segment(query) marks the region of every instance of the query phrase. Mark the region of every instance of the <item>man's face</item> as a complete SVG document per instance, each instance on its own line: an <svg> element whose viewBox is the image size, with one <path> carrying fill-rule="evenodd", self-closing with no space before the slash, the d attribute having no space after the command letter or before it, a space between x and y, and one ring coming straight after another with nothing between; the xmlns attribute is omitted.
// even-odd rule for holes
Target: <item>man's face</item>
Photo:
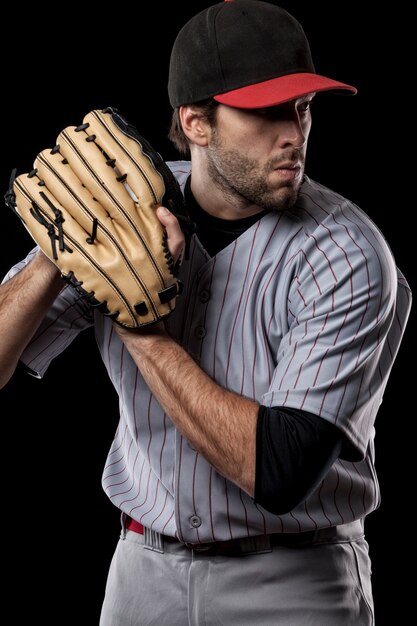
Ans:
<svg viewBox="0 0 417 626"><path fill-rule="evenodd" d="M314 94L271 108L246 110L219 105L217 109L216 123L212 130L207 155L210 178L220 188L227 198L243 210L253 210L254 206L270 210L285 210L295 203L303 177L308 136L311 128L311 119L310 104Z"/></svg>

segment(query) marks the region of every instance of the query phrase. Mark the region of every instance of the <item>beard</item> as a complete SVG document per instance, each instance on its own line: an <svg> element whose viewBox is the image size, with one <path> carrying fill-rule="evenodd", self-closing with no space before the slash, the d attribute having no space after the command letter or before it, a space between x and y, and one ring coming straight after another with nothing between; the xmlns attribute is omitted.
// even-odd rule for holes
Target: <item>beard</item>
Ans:
<svg viewBox="0 0 417 626"><path fill-rule="evenodd" d="M280 156L270 160L264 165L260 165L258 160L253 159L237 150L224 148L213 128L212 141L208 147L207 156L208 169L211 180L222 192L227 200L243 209L256 205L263 210L276 211L284 211L294 205L297 200L303 178L304 168L304 157L300 151L292 148L284 151ZM301 163L302 170L295 180L272 184L268 180L268 176L282 164L289 161Z"/></svg>

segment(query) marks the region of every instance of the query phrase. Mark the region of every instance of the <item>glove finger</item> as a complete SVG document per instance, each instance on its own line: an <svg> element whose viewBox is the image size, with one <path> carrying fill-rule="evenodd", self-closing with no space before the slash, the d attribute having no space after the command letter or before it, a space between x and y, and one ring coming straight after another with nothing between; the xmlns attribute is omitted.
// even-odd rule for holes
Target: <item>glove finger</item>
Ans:
<svg viewBox="0 0 417 626"><path fill-rule="evenodd" d="M35 164L39 177L46 182L48 188L61 205L80 223L87 232L91 233L95 218L99 222L102 234L111 237L122 244L121 255L125 251L137 267L141 266L145 260L145 245L139 246L140 237L132 237L132 229L128 228L125 220L112 218L107 211L81 182L58 150L43 150L37 157ZM149 242L155 237L155 245L160 246L163 236L163 227L154 218L144 239ZM141 230L143 234L144 225L142 220ZM152 254L150 249L147 254ZM160 287L164 287L163 281Z"/></svg>
<svg viewBox="0 0 417 626"><path fill-rule="evenodd" d="M53 195L63 214L73 217L85 230L83 240L77 239L80 245L85 245L85 241L91 237L95 227L94 222L97 221L96 242L105 245L108 239L108 247L115 255L117 250L122 262L129 267L129 271L135 275L139 283L141 279L141 267L148 267L146 281L151 295L167 289L172 280L167 283L166 268L162 263L164 259L158 252L164 240L164 229L155 215L151 216L141 212L142 222L135 223L134 229L128 225L127 218L131 221L131 215L125 219L113 219L78 178L57 147L51 150L45 150L39 154L35 162L38 172L38 176L44 180L48 189ZM152 301L152 297L148 296L148 306L159 307L162 303ZM33 190L34 197L39 194L39 187L34 183Z"/></svg>
<svg viewBox="0 0 417 626"><path fill-rule="evenodd" d="M160 264L160 251L162 242L166 241L166 232L156 215L156 208L160 205L165 193L165 184L162 175L156 168L148 153L153 153L162 161L160 157L142 137L142 141L147 145L145 151L136 136L140 137L135 129L124 120L127 129L134 131L135 137L120 129L114 122L110 108L107 113L96 109L84 117L83 126L88 124L86 131L95 137L94 143L114 162L116 172L123 178L123 184L128 187L136 199L134 215L142 239L146 244L149 254L161 280L161 288L165 288L162 278L167 269Z"/></svg>
<svg viewBox="0 0 417 626"><path fill-rule="evenodd" d="M125 180L116 168L112 166L112 159L108 158L94 140L90 141L89 137L95 137L94 133L89 135L85 130L76 130L82 127L68 127L61 132L57 139L61 154L68 162L75 174L90 192L108 212L113 219L119 221L122 226L128 214L136 223L137 205L135 199L129 192L125 184Z"/></svg>
<svg viewBox="0 0 417 626"><path fill-rule="evenodd" d="M162 176L156 169L149 156L144 152L142 144L138 141L120 130L113 120L111 114L95 110L85 116L84 123L89 123L88 133L96 135L95 143L108 155L110 159L115 161L115 167L119 175L125 176L125 181L138 199L140 206L144 208L154 208L160 204L165 191L165 186Z"/></svg>
<svg viewBox="0 0 417 626"><path fill-rule="evenodd" d="M96 218L100 225L99 237L107 236L120 243L120 254L126 254L131 260L133 266L139 268L145 265L151 269L148 259L152 259L155 276L155 284L159 285L158 289L163 289L167 286L164 277L164 270L158 262L158 255L164 236L164 230L156 216L151 214L141 213L141 220L133 218L132 213L139 219L136 207L133 211L124 211L119 213L116 206L110 214L82 183L74 172L67 160L63 159L60 150L45 150L39 154L35 162L38 174L46 183L49 189L63 208L79 222L87 232L91 233ZM129 217L123 216L125 212ZM136 236L131 236L136 232ZM132 221L134 226L132 230Z"/></svg>
<svg viewBox="0 0 417 626"><path fill-rule="evenodd" d="M37 175L24 175L16 178L13 187L16 198L16 209L30 234L43 251L59 268L64 277L73 276L73 268L77 267L77 274L85 279L76 286L84 295L89 294L90 301L105 303L104 308L117 313L117 321L123 325L133 327L153 322L160 313L157 308L160 304L156 304L127 259L121 252L113 240L103 236L100 228L91 244L91 234L83 228L66 210L46 187ZM119 272L117 286L111 278L113 265L120 266L125 266L126 270ZM135 301L131 303L122 295L126 293L135 294ZM72 282L78 282L76 277L72 277Z"/></svg>
<svg viewBox="0 0 417 626"><path fill-rule="evenodd" d="M179 285L174 275L173 260L168 248L166 232L156 215L156 209L162 197L175 203L177 196L183 199L178 185L160 156L115 109L109 109L105 112L93 111L84 118L84 123L77 127L68 127L59 135L57 147L38 154L33 171L16 179L12 189L8 192L8 205L20 214L29 232L42 249L56 264L78 292L94 306L99 306L102 311L115 317L117 322L128 327L138 327L155 322L169 314L174 308Z"/></svg>
<svg viewBox="0 0 417 626"><path fill-rule="evenodd" d="M93 219L97 218L100 222L104 224L112 221L108 213L104 208L81 182L57 149L49 150L47 149L38 154L34 165L37 170L39 178L44 181L48 189L58 201L72 216L76 218L86 231L91 231Z"/></svg>
<svg viewBox="0 0 417 626"><path fill-rule="evenodd" d="M118 246L120 255L130 257L137 262L143 261L144 253L138 244L138 240L131 236L131 231L122 228L119 221L113 220L109 214L82 184L69 165L59 152L54 149L42 151L37 157L35 163L38 174L65 212L72 216L84 229L87 237L95 228L95 221L99 225L96 236L100 241L109 240L110 249L114 246Z"/></svg>
<svg viewBox="0 0 417 626"><path fill-rule="evenodd" d="M63 223L66 219L66 212L64 208L49 191L34 169L30 174L19 175L14 181L13 190L16 196L16 209L23 221L28 231L45 253L55 262L58 257L57 252L58 248L61 253L71 254L69 243L64 241L63 228ZM86 239L88 233L79 225L78 237Z"/></svg>
<svg viewBox="0 0 417 626"><path fill-rule="evenodd" d="M68 163L69 167L101 205L107 210L111 218L111 228L117 230L120 239L122 229L126 229L125 241L133 260L152 269L154 275L149 279L160 285L158 289L166 289L166 266L161 264L160 250L166 238L165 230L156 216L156 193L163 195L165 187L161 176L153 167L149 157L141 152L138 142L119 132L119 141L111 137L109 129L114 126L114 136L118 129L113 122L110 115L102 114L102 118L108 121L108 127L100 126L99 117L93 112L84 117L84 123L78 127L67 127L58 137L59 152ZM132 189L138 191L140 186L145 192L139 194L139 204L135 202L126 187L124 178L119 176L117 168L112 167L113 155L117 149L117 160L121 154L128 162L130 157L126 156L130 150L136 149L138 156L134 162L130 159L131 172L128 177ZM90 130L88 119L96 119L98 133L100 127L100 138L96 133L89 134ZM132 226L148 258L144 258L135 241L131 236ZM146 165L146 170L150 169L147 178L143 176L142 159ZM125 149L122 139L129 142L129 148ZM97 143L103 137L104 150ZM143 202L147 202L148 210L143 207Z"/></svg>
<svg viewBox="0 0 417 626"><path fill-rule="evenodd" d="M60 133L57 139L61 154L84 185L109 213L113 219L124 219L127 212L133 220L142 223L143 217L137 220L137 211L139 206L142 214L146 209L153 209L159 205L165 189L161 175L153 169L150 159L142 151L137 141L129 138L119 131L108 114L106 125L94 117L95 111L84 117L84 123L80 126L69 126ZM116 131L130 144L127 149L116 137ZM92 121L97 132L92 132L88 118ZM132 155L135 150L137 157L133 160Z"/></svg>

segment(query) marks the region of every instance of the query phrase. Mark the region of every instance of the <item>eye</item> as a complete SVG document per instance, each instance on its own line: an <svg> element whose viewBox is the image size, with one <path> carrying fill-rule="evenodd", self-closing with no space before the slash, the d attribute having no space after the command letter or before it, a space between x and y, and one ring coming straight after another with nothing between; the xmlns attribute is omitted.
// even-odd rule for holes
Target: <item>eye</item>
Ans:
<svg viewBox="0 0 417 626"><path fill-rule="evenodd" d="M255 114L260 117L268 119L275 120L284 118L286 114L286 110L284 106L279 105L277 106L273 106L254 110Z"/></svg>
<svg viewBox="0 0 417 626"><path fill-rule="evenodd" d="M256 115L264 117L272 115L271 114L271 108L259 108L253 110Z"/></svg>
<svg viewBox="0 0 417 626"><path fill-rule="evenodd" d="M308 112L311 108L312 100L302 102L298 107L297 106L299 113L304 114Z"/></svg>

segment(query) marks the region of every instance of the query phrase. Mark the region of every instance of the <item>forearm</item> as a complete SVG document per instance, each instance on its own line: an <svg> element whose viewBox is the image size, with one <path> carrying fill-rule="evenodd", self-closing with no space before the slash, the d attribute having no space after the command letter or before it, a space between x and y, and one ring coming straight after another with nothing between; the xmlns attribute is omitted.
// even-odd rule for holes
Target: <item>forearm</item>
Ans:
<svg viewBox="0 0 417 626"><path fill-rule="evenodd" d="M38 253L29 264L10 280L0 286L0 388L6 384L12 375L19 359L25 347L32 337L55 298L64 285L57 268L43 253Z"/></svg>
<svg viewBox="0 0 417 626"><path fill-rule="evenodd" d="M178 429L196 450L201 453L218 472L250 494L254 494L255 468L256 424L259 407L257 403L222 388L209 377L193 360L186 351L163 332L143 335L121 331L120 335L152 392Z"/></svg>

